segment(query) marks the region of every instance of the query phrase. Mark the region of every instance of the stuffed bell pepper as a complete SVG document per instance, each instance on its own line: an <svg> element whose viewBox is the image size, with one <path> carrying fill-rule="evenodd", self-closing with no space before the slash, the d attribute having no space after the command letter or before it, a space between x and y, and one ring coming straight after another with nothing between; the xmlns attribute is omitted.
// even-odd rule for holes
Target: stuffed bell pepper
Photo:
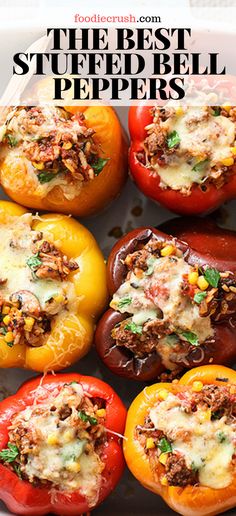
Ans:
<svg viewBox="0 0 236 516"><path fill-rule="evenodd" d="M50 513L68 516L76 516L91 510L105 499L117 484L124 468L123 454L118 435L123 433L125 424L126 411L120 399L110 386L98 379L72 373L70 374L48 375L43 379L39 377L26 382L16 394L0 402L0 498L4 501L11 513L26 515L42 515Z"/></svg>
<svg viewBox="0 0 236 516"><path fill-rule="evenodd" d="M64 215L53 214L40 216L27 213L25 209L11 202L1 201L0 208L0 367L23 367L39 371L58 370L71 364L88 352L93 338L94 326L96 319L105 306L107 297L104 259L95 239L87 229L73 219Z"/></svg>
<svg viewBox="0 0 236 516"><path fill-rule="evenodd" d="M166 232L151 228L140 228L132 231L125 236L114 246L108 261L108 285L111 298L110 308L103 316L98 325L96 332L96 345L98 353L106 365L115 373L122 376L145 381L160 377L163 380L176 378L182 371L202 364L215 363L229 364L236 359L236 232L221 229L213 223L203 220L184 226L185 222L181 218L179 228L176 232L178 238L172 236L175 224L171 225L168 233L168 221L165 226Z"/></svg>
<svg viewBox="0 0 236 516"><path fill-rule="evenodd" d="M127 147L122 129L115 113L111 107L105 106L91 106L86 108L74 107L56 107L44 105L33 107L20 106L9 111L0 129L0 180L5 191L14 201L31 208L66 213L78 216L84 216L96 213L102 209L118 195L125 181L127 174Z"/></svg>
<svg viewBox="0 0 236 516"><path fill-rule="evenodd" d="M210 365L196 368L187 373L177 382L153 385L145 388L133 402L128 412L124 444L125 459L130 470L143 486L161 496L172 509L183 516L213 516L236 506L236 431L235 427L236 405L236 372L223 366Z"/></svg>
<svg viewBox="0 0 236 516"><path fill-rule="evenodd" d="M227 200L236 197L236 108L224 105L220 106L179 106L176 102L153 108L146 105L131 108L129 114L129 123L131 142L129 160L131 175L140 190L147 196L163 205L172 211L182 214L200 214L214 210Z"/></svg>

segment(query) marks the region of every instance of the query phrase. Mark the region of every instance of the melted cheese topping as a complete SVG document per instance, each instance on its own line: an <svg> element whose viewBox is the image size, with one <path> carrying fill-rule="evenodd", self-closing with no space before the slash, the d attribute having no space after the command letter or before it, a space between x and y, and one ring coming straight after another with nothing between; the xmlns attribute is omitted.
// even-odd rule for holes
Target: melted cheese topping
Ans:
<svg viewBox="0 0 236 516"><path fill-rule="evenodd" d="M1 279L7 279L6 283L0 286L0 292L7 302L12 293L22 290L27 290L31 292L38 298L42 310L44 310L46 302L52 297L58 294L65 294L72 303L75 295L72 283L68 281L60 281L53 279L34 279L31 270L27 265L27 261L33 254L32 250L33 240L38 232L31 230L32 218L32 214L26 214L19 217L15 217L9 218L9 222L4 224L0 224L0 232L1 236L0 243L0 269ZM52 242L52 236L48 239ZM45 239L48 235L44 234Z"/></svg>
<svg viewBox="0 0 236 516"><path fill-rule="evenodd" d="M183 281L183 275L187 275L192 271L192 267L181 257L162 257L153 260L153 272L149 275L145 274L141 280L132 272L128 281L125 281L114 295L111 303L111 307L123 313L127 313L132 314L132 321L139 326L149 320L161 319L169 324L169 329L173 332L180 333L186 331L191 331L197 335L199 343L203 343L208 338L214 335L212 330L210 316L202 318L199 313L199 308L196 304L192 303L188 296L184 296L182 291ZM130 298L131 302L122 306L122 299ZM138 286L138 288L132 287L132 284Z"/></svg>
<svg viewBox="0 0 236 516"><path fill-rule="evenodd" d="M156 165L161 181L161 187L169 187L175 190L186 189L190 189L193 183L202 183L205 178L209 176L210 169L216 165L219 167L224 159L233 157L231 148L234 144L236 134L234 122L225 116L214 116L208 113L209 108L205 106L191 107L185 108L182 116L175 115L160 123L164 130L169 134L176 130L180 138L180 143L177 149L171 154L165 155L166 165L161 167ZM204 166L194 171L194 165L206 159L209 161Z"/></svg>
<svg viewBox="0 0 236 516"><path fill-rule="evenodd" d="M225 422L225 417L214 420L209 420L205 417L206 411L200 409L190 414L184 412L179 399L174 395L170 393L166 400L151 409L149 415L151 420L156 428L164 432L172 442L172 448L173 452L178 452L184 456L188 468L194 468L198 469L199 483L205 486L216 489L221 489L227 487L232 481L232 458L235 451L235 432L231 426Z"/></svg>

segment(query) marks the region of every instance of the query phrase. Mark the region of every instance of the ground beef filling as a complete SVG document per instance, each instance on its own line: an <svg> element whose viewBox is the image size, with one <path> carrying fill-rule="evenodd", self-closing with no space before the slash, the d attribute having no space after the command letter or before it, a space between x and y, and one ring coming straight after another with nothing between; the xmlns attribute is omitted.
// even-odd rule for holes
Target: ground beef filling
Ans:
<svg viewBox="0 0 236 516"><path fill-rule="evenodd" d="M101 474L104 468L104 464L101 457L102 446L106 440L105 424L106 411L104 401L99 398L91 398L84 392L82 386L78 383L74 382L70 384L65 384L59 392L49 394L46 399L16 414L12 419L9 429L9 437L8 448L0 452L0 460L8 467L16 472L21 478L30 482L35 486L45 486L64 491L73 491L78 490L87 497L92 505L98 496L101 480ZM39 396L43 391L43 387L39 387Z"/></svg>
<svg viewBox="0 0 236 516"><path fill-rule="evenodd" d="M144 424L136 427L135 436L144 448L149 460L154 477L161 480L162 485L166 485L182 487L199 484L217 488L226 487L231 481L231 475L235 462L236 432L236 386L204 385L197 381L189 388L182 389L175 384L176 391L175 395L164 389L157 394L158 404L150 409L145 419Z"/></svg>
<svg viewBox="0 0 236 516"><path fill-rule="evenodd" d="M213 106L185 107L168 105L164 108L157 107L152 109L153 122L146 127L147 135L143 145L143 150L138 152L137 159L145 166L160 175L160 184L162 188L170 187L176 190L181 190L184 194L189 195L193 184L198 184L204 192L209 184L213 184L220 189L228 180L230 176L234 173L235 149L236 108L227 106ZM175 174L179 169L179 177L175 178Z"/></svg>
<svg viewBox="0 0 236 516"><path fill-rule="evenodd" d="M93 138L94 134L94 130L87 127L85 118L82 113L72 114L68 113L64 108L34 107L19 107L9 113L5 124L2 128L3 133L2 141L10 147L18 147L22 150L25 157L30 161L37 176L39 183L43 184L51 181L56 178L59 174L64 174L71 182L75 181L84 182L90 181L101 172L107 161L99 156L99 149Z"/></svg>
<svg viewBox="0 0 236 516"><path fill-rule="evenodd" d="M30 232L31 237L31 247L32 255L25 261L24 265L30 278L29 283L32 287L40 285L42 279L47 281L46 285L50 287L49 295L42 306L38 297L33 291L24 289L13 292L9 294L7 290L8 284L8 278L1 279L0 294L0 333L9 347L19 344L25 343L31 346L39 346L43 345L51 330L51 324L53 320L66 306L68 302L68 298L66 293L62 288L57 292L59 283L66 281L70 273L80 270L76 261L67 257L51 242L45 240L42 232ZM10 247L17 252L21 249L22 241L13 238L10 242ZM54 285L55 292L51 294Z"/></svg>
<svg viewBox="0 0 236 516"><path fill-rule="evenodd" d="M124 320L115 326L112 332L112 336L117 346L126 347L138 358L157 351L164 358L168 369L172 369L180 363L189 352L215 336L211 326L211 322L219 323L230 318L235 311L236 295L236 279L234 274L228 271L223 273L206 266L202 268L191 266L185 261L182 251L177 247L174 241L168 242L161 242L152 237L145 245L127 256L124 263L127 269L127 275L125 280L113 297L110 307L125 315Z"/></svg>

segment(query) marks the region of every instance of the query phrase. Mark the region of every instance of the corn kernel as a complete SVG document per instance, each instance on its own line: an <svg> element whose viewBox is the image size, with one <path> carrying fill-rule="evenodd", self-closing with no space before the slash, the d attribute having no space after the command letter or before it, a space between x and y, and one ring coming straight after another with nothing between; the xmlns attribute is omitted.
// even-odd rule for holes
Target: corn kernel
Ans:
<svg viewBox="0 0 236 516"><path fill-rule="evenodd" d="M3 318L3 322L6 326L7 325L10 323L11 319L12 318L8 315L7 315Z"/></svg>
<svg viewBox="0 0 236 516"><path fill-rule="evenodd" d="M155 448L155 443L153 439L154 438L149 437L151 438L147 438L146 441L146 447L147 449L151 449Z"/></svg>
<svg viewBox="0 0 236 516"><path fill-rule="evenodd" d="M44 164L43 162L33 162L33 166L37 169L39 170L43 170L45 165Z"/></svg>
<svg viewBox="0 0 236 516"><path fill-rule="evenodd" d="M198 284L197 283L199 276L198 272L196 271L189 273L188 278L189 283L192 285Z"/></svg>
<svg viewBox="0 0 236 516"><path fill-rule="evenodd" d="M8 306L4 306L2 310L2 314L5 315L5 314L9 314L10 310L10 307Z"/></svg>
<svg viewBox="0 0 236 516"><path fill-rule="evenodd" d="M164 400L168 397L169 393L170 392L166 389L161 389L158 393L158 398L162 400Z"/></svg>
<svg viewBox="0 0 236 516"><path fill-rule="evenodd" d="M57 433L51 433L53 434L49 434L47 438L47 443L52 446L58 444L58 437Z"/></svg>
<svg viewBox="0 0 236 516"><path fill-rule="evenodd" d="M160 480L161 484L161 485L166 486L168 486L168 481L166 476L162 476Z"/></svg>
<svg viewBox="0 0 236 516"><path fill-rule="evenodd" d="M232 147L230 149L233 155L236 155L236 146Z"/></svg>
<svg viewBox="0 0 236 516"><path fill-rule="evenodd" d="M175 110L175 112L177 116L181 116L183 114L183 110L182 106L177 106Z"/></svg>
<svg viewBox="0 0 236 516"><path fill-rule="evenodd" d="M199 392L201 391L203 387L203 383L200 381L194 381L192 385L192 390L195 392Z"/></svg>
<svg viewBox="0 0 236 516"><path fill-rule="evenodd" d="M63 149L68 150L72 148L72 143L70 142L65 142L63 145Z"/></svg>
<svg viewBox="0 0 236 516"><path fill-rule="evenodd" d="M166 464L168 458L168 454L166 453L162 453L159 457L159 462L164 465Z"/></svg>
<svg viewBox="0 0 236 516"><path fill-rule="evenodd" d="M205 278L203 277L205 276L199 276L197 283L198 287L203 291L207 289L209 285L209 284Z"/></svg>
<svg viewBox="0 0 236 516"><path fill-rule="evenodd" d="M79 462L71 462L73 463L69 463L66 467L67 470L71 472L76 473L80 472L81 467L80 466Z"/></svg>
<svg viewBox="0 0 236 516"><path fill-rule="evenodd" d="M226 158L221 161L222 164L227 167L232 166L234 163L234 158L232 157L228 157L230 158Z"/></svg>
<svg viewBox="0 0 236 516"><path fill-rule="evenodd" d="M229 112L232 106L225 104L223 104L222 107L225 111Z"/></svg>
<svg viewBox="0 0 236 516"><path fill-rule="evenodd" d="M68 443L69 442L73 439L74 439L74 431L71 429L69 429L65 431L63 435L63 441Z"/></svg>
<svg viewBox="0 0 236 516"><path fill-rule="evenodd" d="M54 295L54 300L58 303L62 303L65 299L66 298L62 295L64 294L59 294L55 296Z"/></svg>
<svg viewBox="0 0 236 516"><path fill-rule="evenodd" d="M13 342L14 338L13 333L11 332L7 332L4 338L5 342L9 343Z"/></svg>
<svg viewBox="0 0 236 516"><path fill-rule="evenodd" d="M175 247L172 245L166 245L162 250L161 248L161 253L160 253L163 257L171 255L175 251Z"/></svg>
<svg viewBox="0 0 236 516"><path fill-rule="evenodd" d="M29 332L31 332L32 329L35 322L35 319L32 317L26 317L24 321L25 322L24 327L25 330Z"/></svg>
<svg viewBox="0 0 236 516"><path fill-rule="evenodd" d="M106 410L103 408L99 409L96 411L96 414L98 417L105 418L106 414Z"/></svg>
<svg viewBox="0 0 236 516"><path fill-rule="evenodd" d="M204 411L200 411L198 414L198 418L200 422L210 421L211 419L211 411L212 410L208 409Z"/></svg>

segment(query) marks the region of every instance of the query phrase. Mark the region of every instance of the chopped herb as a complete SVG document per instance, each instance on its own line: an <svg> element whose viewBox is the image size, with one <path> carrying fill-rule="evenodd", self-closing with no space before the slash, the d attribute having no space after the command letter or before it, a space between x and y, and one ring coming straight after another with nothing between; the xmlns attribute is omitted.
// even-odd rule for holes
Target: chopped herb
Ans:
<svg viewBox="0 0 236 516"><path fill-rule="evenodd" d="M217 288L220 278L220 274L218 270L214 268L207 268L204 272L204 276L205 278L212 287Z"/></svg>
<svg viewBox="0 0 236 516"><path fill-rule="evenodd" d="M174 334L171 334L166 336L166 340L167 344L171 345L175 345L179 340L178 336L177 335L173 333Z"/></svg>
<svg viewBox="0 0 236 516"><path fill-rule="evenodd" d="M6 343L8 347L11 347L9 348L13 347L14 343L14 341L10 342L8 342Z"/></svg>
<svg viewBox="0 0 236 516"><path fill-rule="evenodd" d="M20 467L20 465L16 464L14 464L13 467L14 471L21 480L22 480L22 475Z"/></svg>
<svg viewBox="0 0 236 516"><path fill-rule="evenodd" d="M216 420L221 419L222 415L222 413L219 409L219 411L212 412L211 417L212 420Z"/></svg>
<svg viewBox="0 0 236 516"><path fill-rule="evenodd" d="M4 325L4 327L0 327L0 332L2 335L6 335L7 331L7 329Z"/></svg>
<svg viewBox="0 0 236 516"><path fill-rule="evenodd" d="M33 271L35 271L42 263L41 259L39 258L38 253L34 255L33 255L28 259L26 263L30 268Z"/></svg>
<svg viewBox="0 0 236 516"><path fill-rule="evenodd" d="M9 442L8 443L8 448L4 449L1 451L0 452L0 459L5 462L10 463L14 461L18 457L19 453L18 447Z"/></svg>
<svg viewBox="0 0 236 516"><path fill-rule="evenodd" d="M193 166L192 170L198 172L202 172L206 167L209 162L209 159L205 159L205 160L200 161Z"/></svg>
<svg viewBox="0 0 236 516"><path fill-rule="evenodd" d="M167 137L167 142L168 148L172 148L179 144L181 140L179 135L177 131L175 129L174 131L170 133Z"/></svg>
<svg viewBox="0 0 236 516"><path fill-rule="evenodd" d="M192 461L191 466L192 471L194 472L198 472L199 468L194 462L195 461Z"/></svg>
<svg viewBox="0 0 236 516"><path fill-rule="evenodd" d="M213 116L215 116L215 117L220 115L221 111L221 108L218 106L214 108L213 112Z"/></svg>
<svg viewBox="0 0 236 516"><path fill-rule="evenodd" d="M199 344L197 335L195 333L191 332L183 332L182 335L190 344L198 346L197 345Z"/></svg>
<svg viewBox="0 0 236 516"><path fill-rule="evenodd" d="M97 419L87 414L82 410L80 410L79 409L78 414L81 420L85 422L89 422L91 426L92 425L96 425L97 423Z"/></svg>
<svg viewBox="0 0 236 516"><path fill-rule="evenodd" d="M154 265L156 261L156 259L154 258L149 258L147 261L148 268L145 273L146 276L149 276L153 274L154 270Z"/></svg>
<svg viewBox="0 0 236 516"><path fill-rule="evenodd" d="M158 444L158 448L160 449L162 453L168 453L172 452L172 447L168 440L167 439L163 437L164 438L161 438Z"/></svg>
<svg viewBox="0 0 236 516"><path fill-rule="evenodd" d="M125 297L121 299L118 304L118 308L122 309L123 308L131 304L132 303L132 299L129 297Z"/></svg>
<svg viewBox="0 0 236 516"><path fill-rule="evenodd" d="M223 443L227 441L227 436L224 432L220 431L219 431L217 435L217 440L218 438L219 443Z"/></svg>
<svg viewBox="0 0 236 516"><path fill-rule="evenodd" d="M194 301L198 304L200 304L207 295L207 293L205 292L199 292L195 294L194 297Z"/></svg>
<svg viewBox="0 0 236 516"><path fill-rule="evenodd" d="M128 330L135 334L141 335L142 333L142 326L140 325L136 325L136 323L132 322L125 324L125 330Z"/></svg>
<svg viewBox="0 0 236 516"><path fill-rule="evenodd" d="M92 167L94 171L95 176L99 175L99 173L101 173L106 164L109 160L109 157L108 159L104 159L100 157L92 164Z"/></svg>
<svg viewBox="0 0 236 516"><path fill-rule="evenodd" d="M11 134L7 134L6 136L7 142L11 147L13 147L17 146L18 142L17 138L16 138L12 135Z"/></svg>
<svg viewBox="0 0 236 516"><path fill-rule="evenodd" d="M55 178L56 174L56 173L44 171L42 171L37 175L38 181L42 184L44 184L51 181L51 180Z"/></svg>

